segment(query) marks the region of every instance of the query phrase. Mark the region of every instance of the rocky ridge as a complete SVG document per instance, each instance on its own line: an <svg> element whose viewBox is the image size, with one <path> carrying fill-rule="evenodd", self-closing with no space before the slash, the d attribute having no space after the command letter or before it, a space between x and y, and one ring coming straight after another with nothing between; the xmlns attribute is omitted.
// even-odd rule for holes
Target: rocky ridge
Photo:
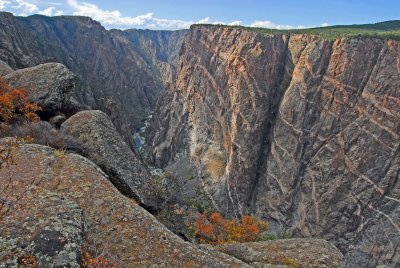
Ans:
<svg viewBox="0 0 400 268"><path fill-rule="evenodd" d="M399 103L400 89L400 47L398 41L372 38L347 38L327 40L311 35L282 34L268 35L245 30L213 26L192 26L190 34L184 40L178 65L176 82L161 100L156 110L148 145L148 158L150 163L166 169L183 161L192 168L202 187L219 210L232 215L253 213L268 220L276 234L323 238L334 243L345 255L346 267L373 267L380 264L394 264L400 262L400 253L396 245L400 243L399 221L400 217L399 153L400 117Z"/></svg>

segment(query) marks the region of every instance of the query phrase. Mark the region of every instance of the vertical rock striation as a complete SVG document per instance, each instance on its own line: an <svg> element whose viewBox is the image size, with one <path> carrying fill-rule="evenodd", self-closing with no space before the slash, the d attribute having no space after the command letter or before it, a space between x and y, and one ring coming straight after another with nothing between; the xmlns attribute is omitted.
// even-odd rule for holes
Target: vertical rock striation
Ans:
<svg viewBox="0 0 400 268"><path fill-rule="evenodd" d="M348 267L400 263L400 252L396 245L400 244L400 190L399 179L400 157L399 153L400 139L400 45L399 41L364 38L327 40L307 35L266 35L244 30L212 26L192 26L191 31L184 41L177 67L177 80L159 103L154 119L149 145L150 161L157 166L167 167L183 159L189 159L201 182L203 189L211 198L215 206L225 213L235 215L253 213L269 220L274 231L278 233L288 232L297 236L321 237L333 242L344 252Z"/></svg>

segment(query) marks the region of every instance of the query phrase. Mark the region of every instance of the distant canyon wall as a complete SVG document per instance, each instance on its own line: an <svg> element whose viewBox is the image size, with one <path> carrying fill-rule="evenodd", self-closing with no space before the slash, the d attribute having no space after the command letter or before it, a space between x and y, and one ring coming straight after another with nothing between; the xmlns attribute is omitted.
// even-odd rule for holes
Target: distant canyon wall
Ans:
<svg viewBox="0 0 400 268"><path fill-rule="evenodd" d="M177 67L177 80L160 101L155 114L148 145L149 162L160 167L166 167L188 158L200 179L203 191L207 193L220 211L230 215L253 214L268 219L273 230L278 233L285 232L296 236L321 237L333 242L344 253L347 267L372 267L376 265L400 263L400 183L400 45L399 41L365 38L326 40L307 35L265 35L245 30L213 26L192 26L190 34L184 39Z"/></svg>

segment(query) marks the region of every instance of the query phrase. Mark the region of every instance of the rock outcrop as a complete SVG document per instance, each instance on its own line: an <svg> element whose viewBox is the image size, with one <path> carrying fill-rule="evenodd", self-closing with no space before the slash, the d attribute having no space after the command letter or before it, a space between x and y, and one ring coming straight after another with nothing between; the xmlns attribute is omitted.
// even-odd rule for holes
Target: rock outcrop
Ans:
<svg viewBox="0 0 400 268"><path fill-rule="evenodd" d="M148 158L153 165L166 168L188 159L201 183L203 192L208 194L217 209L227 214L236 215L253 213L268 220L274 232L307 237L320 237L332 242L344 253L347 267L372 267L379 264L400 263L400 251L396 245L400 244L400 179L400 104L400 45L399 41L368 38L345 38L329 41L310 35L261 34L247 30L213 26L192 26L191 31L183 43L175 83L159 103L148 142Z"/></svg>
<svg viewBox="0 0 400 268"><path fill-rule="evenodd" d="M61 130L65 135L70 135L78 140L81 144L83 148L83 155L88 158L100 167L108 174L110 180L121 193L134 198L147 208L151 210L157 210L162 206L165 200L164 192L162 190L162 186L157 184L153 179L150 173L121 137L108 116L104 112L93 110L78 112L62 124Z"/></svg>
<svg viewBox="0 0 400 268"><path fill-rule="evenodd" d="M14 164L0 168L0 184L10 186L10 188L3 188L1 192L0 221L0 266L19 267L23 262L30 263L37 262L37 267L79 267L83 253L89 252L95 257L101 254L121 267L140 267L157 266L180 267L248 267L245 263L224 254L200 249L182 240L167 229L133 200L121 195L108 180L103 172L89 160L78 155L68 154L41 145L23 145L14 151Z"/></svg>
<svg viewBox="0 0 400 268"><path fill-rule="evenodd" d="M225 244L216 246L215 249L224 253L235 257L249 264L253 267L264 267L268 264L277 265L287 265L288 267L327 268L342 267L342 263L343 255L338 249L328 242L317 239L286 239L282 240L261 242Z"/></svg>
<svg viewBox="0 0 400 268"><path fill-rule="evenodd" d="M48 63L46 64L42 64L30 68L20 69L9 74L4 77L4 81L11 86L15 88L22 88L27 90L31 102L36 103L40 106L41 110L39 113L42 118L48 119L55 115L58 112L60 112L71 115L80 109L80 105L73 97L76 85L75 75L63 65L58 63Z"/></svg>

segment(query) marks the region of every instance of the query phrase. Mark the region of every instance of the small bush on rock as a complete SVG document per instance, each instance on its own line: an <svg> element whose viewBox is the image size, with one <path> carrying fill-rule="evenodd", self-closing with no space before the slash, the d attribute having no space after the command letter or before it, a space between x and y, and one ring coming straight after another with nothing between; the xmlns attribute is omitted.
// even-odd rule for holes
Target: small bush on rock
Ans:
<svg viewBox="0 0 400 268"><path fill-rule="evenodd" d="M250 242L262 240L262 235L268 228L268 223L255 217L247 215L242 217L240 220L232 219L224 219L220 213L213 213L208 218L206 214L202 214L197 218L195 234L200 243L213 244L222 244L232 242Z"/></svg>
<svg viewBox="0 0 400 268"><path fill-rule="evenodd" d="M28 91L24 89L19 89L13 88L6 84L0 75L0 126L15 122L27 122L38 121L39 119L38 115L35 112L41 109L39 106L33 103L30 103L28 99Z"/></svg>

